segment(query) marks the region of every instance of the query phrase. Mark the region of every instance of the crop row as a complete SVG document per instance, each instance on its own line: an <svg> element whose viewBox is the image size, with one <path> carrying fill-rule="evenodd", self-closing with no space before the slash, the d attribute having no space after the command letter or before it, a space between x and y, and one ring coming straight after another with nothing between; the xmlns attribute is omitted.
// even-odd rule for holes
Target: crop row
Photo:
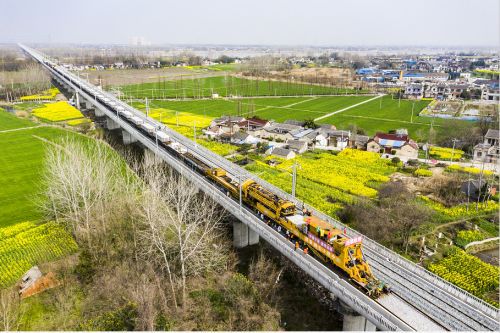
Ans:
<svg viewBox="0 0 500 333"><path fill-rule="evenodd" d="M60 91L56 88L51 88L39 94L29 95L20 97L21 102L22 101L29 101L48 100L53 100L55 97L59 92Z"/></svg>
<svg viewBox="0 0 500 333"><path fill-rule="evenodd" d="M437 212L449 218L456 218L468 216L472 216L488 214L499 210L499 206L498 202L492 200L484 202L480 202L478 205L476 202L470 202L468 209L466 204L462 204L448 208L441 204L425 196L419 196L426 204Z"/></svg>
<svg viewBox="0 0 500 333"><path fill-rule="evenodd" d="M77 245L73 238L58 224L51 222L40 225L30 222L25 222L13 226L0 229L0 235L2 235L0 242L0 287L6 287L10 285L20 278L24 273L34 265L54 260L76 251Z"/></svg>
<svg viewBox="0 0 500 333"><path fill-rule="evenodd" d="M84 117L83 116L80 111L66 102L62 101L53 103L47 104L42 107L33 109L32 114L39 118L54 122L76 119Z"/></svg>
<svg viewBox="0 0 500 333"><path fill-rule="evenodd" d="M467 173L474 174L481 174L481 170L485 175L494 175L493 171L487 170L482 170L480 169L476 167L463 167L459 165L454 164L446 167L446 171L452 172L454 171Z"/></svg>
<svg viewBox="0 0 500 333"><path fill-rule="evenodd" d="M428 265L429 270L454 284L480 298L484 298L485 294L492 292L499 287L499 268L486 263L462 250L455 247L451 249L450 253L443 259L436 263Z"/></svg>
<svg viewBox="0 0 500 333"><path fill-rule="evenodd" d="M299 175L309 180L327 185L357 196L374 197L377 195L377 190L369 186L372 182L379 183L390 181L387 175L396 169L389 165L387 161L380 158L378 154L352 149L346 149L337 155L328 153L310 154L297 157L296 160L300 165L298 172ZM277 167L282 170L290 170L294 161L288 160Z"/></svg>
<svg viewBox="0 0 500 333"><path fill-rule="evenodd" d="M485 233L478 230L462 230L457 233L457 236L455 242L459 247L464 247L468 244L475 241L480 241L486 238Z"/></svg>
<svg viewBox="0 0 500 333"><path fill-rule="evenodd" d="M430 156L443 160L454 159L459 159L463 156L464 152L464 151L457 149L448 148L442 147L441 147L434 146L430 147L429 152Z"/></svg>

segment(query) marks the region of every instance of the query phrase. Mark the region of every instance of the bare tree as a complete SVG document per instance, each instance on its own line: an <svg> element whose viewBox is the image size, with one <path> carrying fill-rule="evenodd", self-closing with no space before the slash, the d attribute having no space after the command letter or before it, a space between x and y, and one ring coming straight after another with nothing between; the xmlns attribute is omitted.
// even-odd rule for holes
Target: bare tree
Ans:
<svg viewBox="0 0 500 333"><path fill-rule="evenodd" d="M107 204L114 199L114 194L123 191L123 187L118 188L117 179L123 179L122 174L123 166L115 155L110 154L109 148L100 142L87 145L70 138L65 138L59 144L52 143L46 157L46 169L44 180L48 202L42 207L49 216L61 221L68 222L77 237L83 237L90 244L91 240L90 235L91 231L106 229L105 217L107 213Z"/></svg>
<svg viewBox="0 0 500 333"><path fill-rule="evenodd" d="M262 250L257 259L250 264L248 276L254 283L258 291L262 298L268 303L273 302L278 285L280 275L285 268L280 269L273 263L271 259L265 257L264 252L263 254Z"/></svg>
<svg viewBox="0 0 500 333"><path fill-rule="evenodd" d="M187 277L200 275L205 273L224 269L227 258L227 250L222 244L222 222L225 215L223 210L212 200L208 197L199 193L198 189L186 179L165 170L164 166L152 157L148 159L147 154L142 172L145 183L144 195L142 202L142 216L147 227L143 235L145 240L150 240L152 248L157 251L168 274L173 295L175 296L174 278L178 277L180 281L182 304L185 304L186 297Z"/></svg>
<svg viewBox="0 0 500 333"><path fill-rule="evenodd" d="M11 331L18 330L19 326L19 320L21 315L20 304L20 298L18 292L13 288L8 289L0 289L0 330L7 331Z"/></svg>

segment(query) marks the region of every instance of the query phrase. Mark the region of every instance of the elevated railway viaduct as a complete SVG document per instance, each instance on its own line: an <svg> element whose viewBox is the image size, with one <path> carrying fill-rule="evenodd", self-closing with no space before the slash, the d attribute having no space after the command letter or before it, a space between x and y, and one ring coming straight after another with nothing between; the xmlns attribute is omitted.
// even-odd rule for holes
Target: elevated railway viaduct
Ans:
<svg viewBox="0 0 500 333"><path fill-rule="evenodd" d="M409 261L383 246L308 205L304 205L307 209L339 229L345 229L349 237L363 237L364 253L367 260L376 276L390 285L393 292L375 300L370 298L346 280L314 258L294 249L292 244L278 232L263 222L259 216L236 200L226 195L200 174L194 171L158 143L158 131L165 133L176 143L208 165L223 168L233 179L252 179L268 190L295 203L298 208L303 206L296 198L263 180L152 119L108 93L82 80L51 59L33 49L23 45L19 45L27 55L31 56L47 69L52 77L62 86L76 95L78 106L94 110L96 116L105 118L107 129L121 130L124 143L139 143L152 152L194 183L238 219L234 226L234 245L240 247L256 243L261 239L267 242L328 290L335 297L341 302L345 330L416 330L499 331L499 311L485 302ZM125 110L143 122L149 124L153 130L149 133L122 114Z"/></svg>

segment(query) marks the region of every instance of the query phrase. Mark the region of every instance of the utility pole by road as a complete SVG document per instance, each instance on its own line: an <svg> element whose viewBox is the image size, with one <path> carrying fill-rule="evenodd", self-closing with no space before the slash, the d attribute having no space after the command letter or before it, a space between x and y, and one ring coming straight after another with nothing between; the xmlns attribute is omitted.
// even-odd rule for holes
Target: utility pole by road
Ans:
<svg viewBox="0 0 500 333"><path fill-rule="evenodd" d="M412 106L411 121L409 122L413 123L413 118L414 112L415 102L414 100Z"/></svg>
<svg viewBox="0 0 500 333"><path fill-rule="evenodd" d="M297 163L295 159L294 162L292 166L292 193L291 193L294 198L296 194L297 172L297 167L301 168L300 167L300 164Z"/></svg>

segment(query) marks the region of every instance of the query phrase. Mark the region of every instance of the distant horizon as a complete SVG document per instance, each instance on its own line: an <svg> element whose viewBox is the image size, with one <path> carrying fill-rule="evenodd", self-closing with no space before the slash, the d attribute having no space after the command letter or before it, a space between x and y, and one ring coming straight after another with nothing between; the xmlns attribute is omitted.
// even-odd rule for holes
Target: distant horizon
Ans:
<svg viewBox="0 0 500 333"><path fill-rule="evenodd" d="M84 4L76 1L54 0L37 1L33 0L18 1L4 0L0 14L0 42L101 44L130 45L133 40L152 45L257 45L281 47L287 46L340 47L391 47L416 47L423 46L448 48L459 47L499 47L500 35L499 0L421 0L417 3L394 0L310 0L305 3L297 0L254 0L250 2L239 0L220 0L213 2L194 0L185 3L169 0L144 0L140 1L122 0L86 0Z"/></svg>
<svg viewBox="0 0 500 333"><path fill-rule="evenodd" d="M479 44L461 45L453 45L413 44L415 45L407 44L381 45L373 44L339 44L335 45L295 44L244 44L222 43L153 43L146 45L134 45L130 43L106 42L48 42L26 41L22 42L12 41L0 41L0 45L13 44L39 45L56 46L60 45L85 46L124 46L149 48L154 47L179 46L216 47L222 46L237 47L256 47L291 48L300 47L323 48L344 48L367 49L375 48L384 49L412 49L419 48L442 49L478 48L483 48L500 49L499 45L483 45Z"/></svg>

